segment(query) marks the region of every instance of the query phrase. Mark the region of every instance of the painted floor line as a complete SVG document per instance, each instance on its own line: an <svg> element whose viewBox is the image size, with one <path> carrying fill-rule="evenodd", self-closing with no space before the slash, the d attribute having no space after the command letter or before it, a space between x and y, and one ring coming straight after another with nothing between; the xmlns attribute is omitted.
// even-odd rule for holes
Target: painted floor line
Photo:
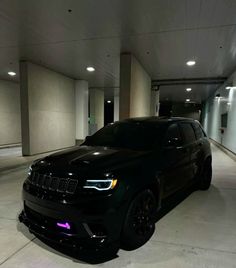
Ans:
<svg viewBox="0 0 236 268"><path fill-rule="evenodd" d="M194 249L207 250L216 252L227 253L231 254L236 255L236 252L232 251L223 250L217 249L208 248L195 246L194 245L182 244L172 242L160 241L154 241L152 242L163 244L167 244L177 246L184 247L188 247L192 249Z"/></svg>

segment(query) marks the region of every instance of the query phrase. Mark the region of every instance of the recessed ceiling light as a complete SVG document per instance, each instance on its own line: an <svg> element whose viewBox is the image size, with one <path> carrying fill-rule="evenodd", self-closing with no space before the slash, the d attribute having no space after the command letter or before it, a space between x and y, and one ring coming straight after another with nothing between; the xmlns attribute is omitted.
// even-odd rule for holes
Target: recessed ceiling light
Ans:
<svg viewBox="0 0 236 268"><path fill-rule="evenodd" d="M186 99L186 102L190 102L190 99Z"/></svg>
<svg viewBox="0 0 236 268"><path fill-rule="evenodd" d="M16 74L15 72L11 71L10 72L9 70L8 75L13 76L17 75Z"/></svg>
<svg viewBox="0 0 236 268"><path fill-rule="evenodd" d="M196 63L196 61L192 60L188 61L185 63L189 66L194 66Z"/></svg>
<svg viewBox="0 0 236 268"><path fill-rule="evenodd" d="M106 102L110 104L111 102L111 100L109 100Z"/></svg>
<svg viewBox="0 0 236 268"><path fill-rule="evenodd" d="M191 88L186 88L186 91L189 92L193 89Z"/></svg>
<svg viewBox="0 0 236 268"><path fill-rule="evenodd" d="M95 70L95 68L91 66L89 66L85 69L89 72L94 72Z"/></svg>

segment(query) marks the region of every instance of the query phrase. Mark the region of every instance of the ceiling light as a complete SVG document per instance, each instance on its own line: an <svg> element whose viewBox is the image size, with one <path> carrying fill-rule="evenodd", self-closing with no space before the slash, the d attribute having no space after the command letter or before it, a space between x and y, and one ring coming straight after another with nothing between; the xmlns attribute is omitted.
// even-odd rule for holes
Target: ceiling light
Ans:
<svg viewBox="0 0 236 268"><path fill-rule="evenodd" d="M15 72L11 71L10 72L9 70L8 75L13 76L17 75L16 74Z"/></svg>
<svg viewBox="0 0 236 268"><path fill-rule="evenodd" d="M186 99L186 102L190 102L190 99Z"/></svg>
<svg viewBox="0 0 236 268"><path fill-rule="evenodd" d="M189 66L194 66L196 63L196 61L192 60L188 61L185 63Z"/></svg>
<svg viewBox="0 0 236 268"><path fill-rule="evenodd" d="M186 91L189 92L193 89L190 88L186 88Z"/></svg>
<svg viewBox="0 0 236 268"><path fill-rule="evenodd" d="M109 100L106 102L110 104L111 102L111 100Z"/></svg>
<svg viewBox="0 0 236 268"><path fill-rule="evenodd" d="M94 72L95 70L95 68L90 66L89 66L85 69L89 72Z"/></svg>
<svg viewBox="0 0 236 268"><path fill-rule="evenodd" d="M229 86L227 86L226 89L229 90L232 88Z"/></svg>

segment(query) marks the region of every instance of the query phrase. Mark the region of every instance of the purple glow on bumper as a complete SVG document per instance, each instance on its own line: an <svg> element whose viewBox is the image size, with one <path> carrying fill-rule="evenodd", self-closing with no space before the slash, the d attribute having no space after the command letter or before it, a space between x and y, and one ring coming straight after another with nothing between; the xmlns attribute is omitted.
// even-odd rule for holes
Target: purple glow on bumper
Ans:
<svg viewBox="0 0 236 268"><path fill-rule="evenodd" d="M59 227L70 230L70 228L71 228L69 223L65 222L67 223L59 223L58 221L57 226Z"/></svg>

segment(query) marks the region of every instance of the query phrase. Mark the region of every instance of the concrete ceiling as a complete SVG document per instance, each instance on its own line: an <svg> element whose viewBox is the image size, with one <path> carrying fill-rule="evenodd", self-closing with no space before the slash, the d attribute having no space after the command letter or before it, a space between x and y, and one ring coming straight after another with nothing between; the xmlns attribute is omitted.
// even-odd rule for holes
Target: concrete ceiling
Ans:
<svg viewBox="0 0 236 268"><path fill-rule="evenodd" d="M27 59L43 65L74 78L88 80L91 87L104 87L108 88L119 87L119 56L121 52L132 52L143 65L153 79L193 78L202 77L228 77L236 67L236 0L230 0L145 0L17 0L0 0L0 78L9 79L7 72L11 70L17 71L17 76L11 79L19 80L19 59ZM214 90L216 86L198 86L191 92L196 95L198 99L203 100ZM178 97L185 99L185 91L179 86L171 91L172 98ZM194 67L187 67L185 62L190 59L195 59L197 63ZM96 67L96 72L88 73L85 68L90 65ZM162 87L164 98L171 92L167 87Z"/></svg>
<svg viewBox="0 0 236 268"><path fill-rule="evenodd" d="M186 88L188 88L184 85L172 85L174 86L169 86L161 87L160 92L160 99L163 101L179 102L183 102L187 99L190 99L191 102L197 103L201 103L201 101L206 99L216 91L217 87L216 85L191 85L192 91L187 93Z"/></svg>

